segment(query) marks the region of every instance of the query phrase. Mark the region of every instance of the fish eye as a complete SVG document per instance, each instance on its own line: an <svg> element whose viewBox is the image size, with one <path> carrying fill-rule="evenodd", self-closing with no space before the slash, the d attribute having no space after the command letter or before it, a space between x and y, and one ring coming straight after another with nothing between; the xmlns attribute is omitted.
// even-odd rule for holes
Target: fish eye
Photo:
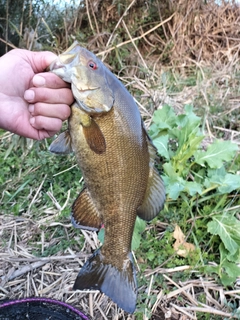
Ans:
<svg viewBox="0 0 240 320"><path fill-rule="evenodd" d="M96 70L97 68L97 64L95 62L91 61L90 62L89 60L88 65L91 69Z"/></svg>

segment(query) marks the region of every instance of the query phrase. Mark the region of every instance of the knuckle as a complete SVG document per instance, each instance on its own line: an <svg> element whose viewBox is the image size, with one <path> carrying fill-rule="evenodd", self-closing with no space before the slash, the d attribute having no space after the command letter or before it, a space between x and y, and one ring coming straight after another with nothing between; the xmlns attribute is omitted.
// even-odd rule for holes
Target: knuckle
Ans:
<svg viewBox="0 0 240 320"><path fill-rule="evenodd" d="M48 94L48 89L44 88L36 88L34 89L35 93L35 98L36 102L47 102L48 100L49 92Z"/></svg>

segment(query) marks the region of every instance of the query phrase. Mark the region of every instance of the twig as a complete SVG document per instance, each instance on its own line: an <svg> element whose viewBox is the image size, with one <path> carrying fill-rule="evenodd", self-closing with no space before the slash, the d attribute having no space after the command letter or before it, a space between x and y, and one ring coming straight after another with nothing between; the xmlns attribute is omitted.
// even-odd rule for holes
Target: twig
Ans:
<svg viewBox="0 0 240 320"><path fill-rule="evenodd" d="M192 311L205 313L209 313L214 314L225 317L239 319L238 316L236 316L230 313L227 313L223 311L218 310L214 308L208 307L209 308L193 307L178 307L178 310L182 311L182 312L187 310ZM175 308L177 307L175 306L174 306Z"/></svg>
<svg viewBox="0 0 240 320"><path fill-rule="evenodd" d="M178 272L186 270L188 270L192 267L188 265L184 266L181 266L173 268L160 268L158 267L150 271L145 275L148 276L149 276L155 273L162 273L160 274L167 273L171 273Z"/></svg>
<svg viewBox="0 0 240 320"><path fill-rule="evenodd" d="M158 28L172 19L175 14L175 13L171 15L171 16L160 23L140 36L136 37L118 44L115 46L105 50L97 54L97 55L101 55L109 52L116 49L117 48L121 47L129 43L134 42L141 39L148 34L152 32Z"/></svg>
<svg viewBox="0 0 240 320"><path fill-rule="evenodd" d="M147 298L145 302L145 303L147 307L148 302L152 287L153 282L153 278L154 278L152 274L151 278L150 283L148 287ZM145 307L144 318L143 320L147 320L148 318L147 314L147 310Z"/></svg>
<svg viewBox="0 0 240 320"><path fill-rule="evenodd" d="M108 47L111 41L116 30L120 24L123 18L126 14L128 10L129 10L136 0L133 0L126 9L123 14L118 21L111 34L111 36L110 36L106 45L106 49Z"/></svg>
<svg viewBox="0 0 240 320"><path fill-rule="evenodd" d="M6 275L1 277L1 280L5 282L11 281L12 280L17 277L21 276L26 273L31 271L44 265L50 261L48 260L44 260L46 261L40 261L32 263L33 264L23 266L21 269L17 270L10 275L8 276Z"/></svg>
<svg viewBox="0 0 240 320"><path fill-rule="evenodd" d="M137 52L146 70L147 69L148 71L148 67L140 52L135 43L133 40L133 39L126 25L124 20L122 20L122 23L124 27L125 28L129 38L130 38L130 39L132 43L132 44Z"/></svg>
<svg viewBox="0 0 240 320"><path fill-rule="evenodd" d="M94 317L93 316L93 295L91 292L89 295L89 308L90 316Z"/></svg>
<svg viewBox="0 0 240 320"><path fill-rule="evenodd" d="M190 302L195 305L198 305L198 303L190 294L185 291L186 288L187 288L189 287L185 287L185 288L182 288L185 290L181 290L183 294L187 297ZM170 278L164 274L163 275L164 279L165 278L176 287L180 290L181 289L182 289L179 285ZM192 287L192 284L191 285Z"/></svg>
<svg viewBox="0 0 240 320"><path fill-rule="evenodd" d="M14 49L18 48L17 47L5 40L1 38L0 37L0 41L1 41L9 46Z"/></svg>
<svg viewBox="0 0 240 320"><path fill-rule="evenodd" d="M77 253L79 254L57 256L45 257L26 258L5 257L4 259L5 261L14 262L32 262L37 261L48 262L60 260L74 259L81 258L86 258L90 256L90 254L82 253Z"/></svg>
<svg viewBox="0 0 240 320"><path fill-rule="evenodd" d="M39 193L42 188L43 184L44 183L47 176L48 175L45 175L39 187L32 200L28 208L27 212L29 215L31 207Z"/></svg>
<svg viewBox="0 0 240 320"><path fill-rule="evenodd" d="M85 1L87 14L90 26L92 30L93 34L95 34L95 33L92 23L89 11L89 5L88 0Z"/></svg>
<svg viewBox="0 0 240 320"><path fill-rule="evenodd" d="M172 306L177 310L181 312L186 315L191 319L197 320L197 318L189 313L184 309L183 308L176 305L177 304L170 303L171 307Z"/></svg>

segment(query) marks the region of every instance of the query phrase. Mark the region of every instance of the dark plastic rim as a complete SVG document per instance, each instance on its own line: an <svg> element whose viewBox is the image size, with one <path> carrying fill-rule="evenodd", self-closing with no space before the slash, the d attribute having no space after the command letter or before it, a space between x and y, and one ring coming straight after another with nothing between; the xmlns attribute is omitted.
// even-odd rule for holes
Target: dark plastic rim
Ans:
<svg viewBox="0 0 240 320"><path fill-rule="evenodd" d="M15 305L20 304L35 302L40 302L47 303L53 305L57 305L70 310L76 315L80 316L83 320L90 320L87 316L77 309L70 305L64 302L57 300L47 298L43 298L33 297L31 298L27 298L12 300L5 301L1 302L0 300L0 315L1 313L1 309L7 308Z"/></svg>

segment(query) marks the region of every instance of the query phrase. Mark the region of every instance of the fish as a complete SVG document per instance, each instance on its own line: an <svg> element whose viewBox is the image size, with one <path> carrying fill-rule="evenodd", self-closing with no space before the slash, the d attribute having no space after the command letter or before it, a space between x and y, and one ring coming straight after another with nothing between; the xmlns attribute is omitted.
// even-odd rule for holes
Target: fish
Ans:
<svg viewBox="0 0 240 320"><path fill-rule="evenodd" d="M156 217L165 204L165 191L164 184L155 166L158 157L157 152L146 130L137 105L133 97L122 83L97 56L75 42L66 51L59 55L57 59L50 65L49 70L65 81L71 83L71 87L75 100L71 107L71 114L68 120L68 129L60 134L50 145L50 151L57 154L63 154L74 153L84 179L84 185L79 195L72 205L71 218L73 226L88 230L98 231L104 224L105 232L104 244L94 252L81 268L73 286L74 290L83 290L90 289L99 290L108 296L122 309L131 314L135 312L137 300L137 287L136 274L131 251L131 244L136 217L149 221Z"/></svg>

